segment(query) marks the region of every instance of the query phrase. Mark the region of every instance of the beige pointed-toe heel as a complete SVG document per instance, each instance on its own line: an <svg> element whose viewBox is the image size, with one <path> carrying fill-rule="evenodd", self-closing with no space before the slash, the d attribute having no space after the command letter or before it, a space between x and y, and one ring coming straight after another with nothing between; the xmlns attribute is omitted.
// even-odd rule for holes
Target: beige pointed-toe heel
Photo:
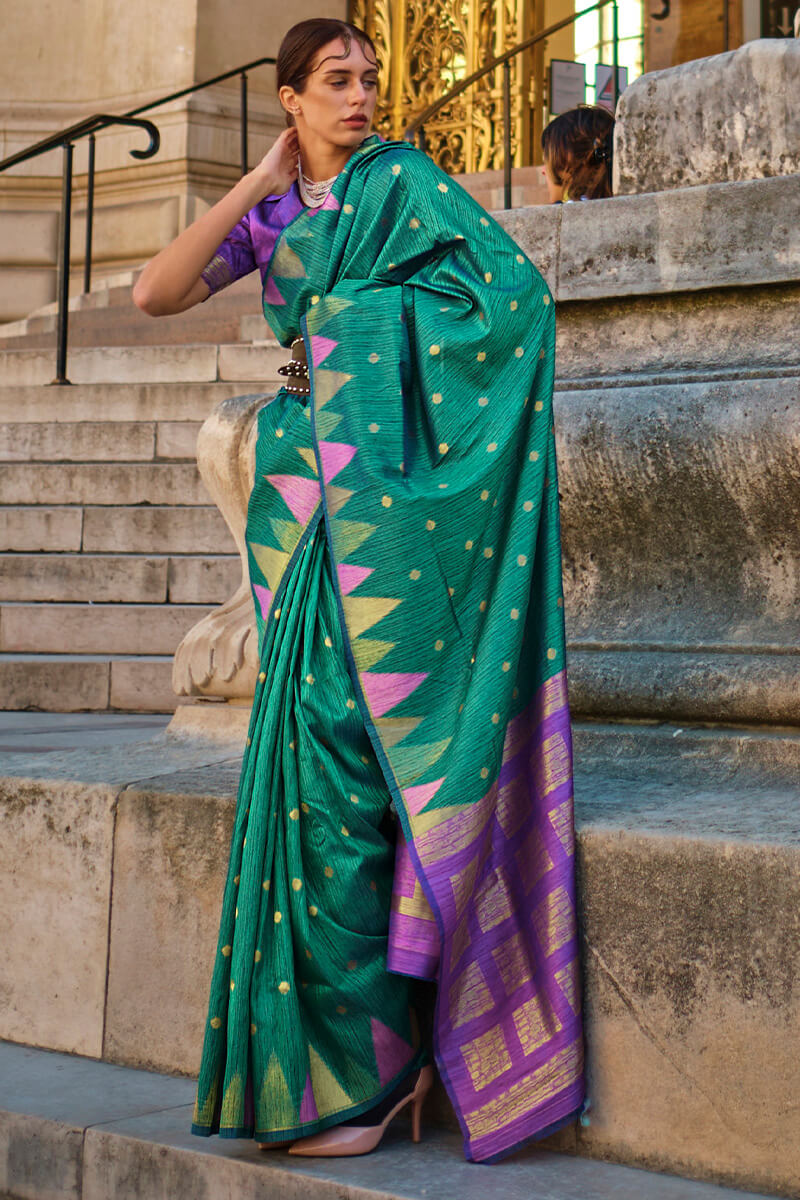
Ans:
<svg viewBox="0 0 800 1200"><path fill-rule="evenodd" d="M394 1106L380 1123L372 1126L340 1125L311 1136L297 1140L288 1151L292 1155L318 1157L329 1156L355 1156L369 1153L378 1146L389 1123L406 1105L411 1104L412 1140L416 1143L421 1142L421 1127L422 1109L425 1099L433 1084L433 1068L429 1064L420 1070L414 1089Z"/></svg>

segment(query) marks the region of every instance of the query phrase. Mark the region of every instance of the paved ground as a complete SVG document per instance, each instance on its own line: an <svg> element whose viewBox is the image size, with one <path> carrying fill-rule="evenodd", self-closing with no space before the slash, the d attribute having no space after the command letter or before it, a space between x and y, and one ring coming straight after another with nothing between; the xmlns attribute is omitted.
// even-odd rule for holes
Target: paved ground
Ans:
<svg viewBox="0 0 800 1200"><path fill-rule="evenodd" d="M622 1166L534 1149L524 1150L492 1167L465 1163L458 1135L428 1130L419 1146L410 1142L407 1128L397 1122L376 1153L355 1159L303 1160L281 1152L259 1153L252 1141L193 1138L189 1131L194 1088L191 1081L0 1042L0 1148L10 1152L0 1155L0 1195L90 1200L208 1200L234 1196L239 1200L434 1200L486 1200L492 1189L505 1200L766 1200L763 1196Z"/></svg>
<svg viewBox="0 0 800 1200"><path fill-rule="evenodd" d="M94 748L144 740L164 730L169 722L170 714L79 713L69 714L34 712L0 712L0 753L18 753L27 754L84 748Z"/></svg>

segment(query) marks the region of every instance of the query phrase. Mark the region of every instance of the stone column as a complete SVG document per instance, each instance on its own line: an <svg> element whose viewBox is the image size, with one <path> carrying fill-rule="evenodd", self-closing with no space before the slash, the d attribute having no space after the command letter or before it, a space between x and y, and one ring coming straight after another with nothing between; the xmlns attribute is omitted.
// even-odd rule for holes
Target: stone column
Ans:
<svg viewBox="0 0 800 1200"><path fill-rule="evenodd" d="M290 9L272 0L174 0L167 9L156 0L4 0L0 57L0 157L5 157L95 112L121 113L261 56L275 56L283 34L296 21L314 16L345 16L346 0L301 0ZM239 176L239 88L237 81L185 98L151 114L162 134L162 146L157 157L137 164L128 149L142 144L142 133L110 130L97 139L95 279L144 262L227 190ZM0 320L16 319L54 298L57 215L60 208L61 154L57 151L0 175ZM274 68L262 66L249 77L249 156L252 164L284 125L274 93ZM78 143L76 150L76 226L73 233L75 276L79 279L83 236L81 216L85 186L86 143Z"/></svg>

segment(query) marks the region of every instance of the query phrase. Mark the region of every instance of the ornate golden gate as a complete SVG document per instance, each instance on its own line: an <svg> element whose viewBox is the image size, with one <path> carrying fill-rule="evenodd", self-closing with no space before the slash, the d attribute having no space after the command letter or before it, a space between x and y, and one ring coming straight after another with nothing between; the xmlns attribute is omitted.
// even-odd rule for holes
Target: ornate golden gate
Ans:
<svg viewBox="0 0 800 1200"><path fill-rule="evenodd" d="M385 136L400 138L409 121L462 79L533 33L536 5L530 0L350 0L349 19L371 34L381 59L381 82L375 128ZM502 168L502 67L479 80L425 125L427 148L434 160L451 174ZM531 161L531 54L522 53L511 60L512 153L514 166Z"/></svg>

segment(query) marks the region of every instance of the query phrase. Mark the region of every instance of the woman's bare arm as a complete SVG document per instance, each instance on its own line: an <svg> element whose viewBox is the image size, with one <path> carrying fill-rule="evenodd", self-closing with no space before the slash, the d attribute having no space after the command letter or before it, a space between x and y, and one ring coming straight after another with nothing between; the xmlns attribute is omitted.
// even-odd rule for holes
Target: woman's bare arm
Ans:
<svg viewBox="0 0 800 1200"><path fill-rule="evenodd" d="M209 295L209 289L201 274L220 244L244 215L267 195L286 193L296 176L298 148L296 129L290 128L283 132L259 164L239 181L217 204L185 230L169 245L148 262L133 289L133 301L142 310L152 316L170 315L183 311L204 300Z"/></svg>

